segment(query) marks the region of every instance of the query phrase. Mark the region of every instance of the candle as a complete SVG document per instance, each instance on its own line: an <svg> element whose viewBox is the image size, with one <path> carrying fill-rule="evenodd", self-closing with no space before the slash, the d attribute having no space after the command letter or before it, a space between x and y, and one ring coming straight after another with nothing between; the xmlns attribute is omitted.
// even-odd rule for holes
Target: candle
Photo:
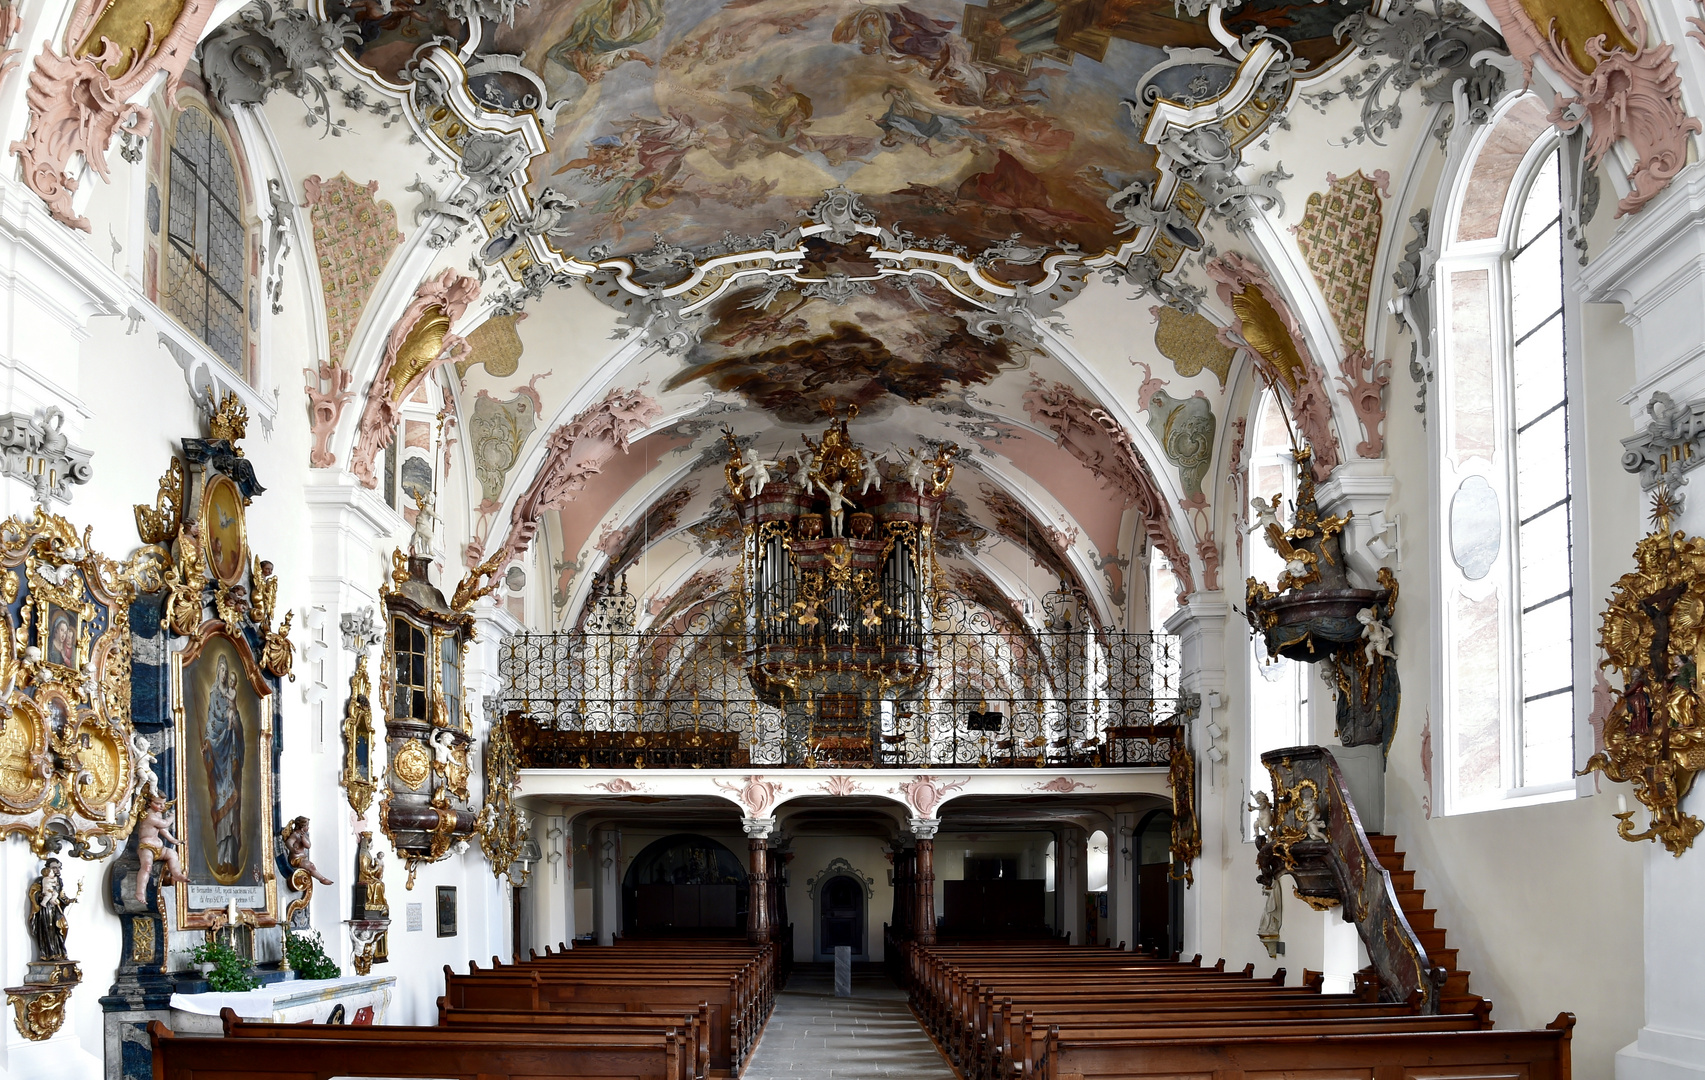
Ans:
<svg viewBox="0 0 1705 1080"><path fill-rule="evenodd" d="M229 898L227 908L228 924L233 927L236 925L238 918L238 912L237 903L234 896Z"/></svg>
<svg viewBox="0 0 1705 1080"><path fill-rule="evenodd" d="M1627 813L1627 808L1626 799L1624 795L1618 794L1617 799L1618 809L1618 813Z"/></svg>

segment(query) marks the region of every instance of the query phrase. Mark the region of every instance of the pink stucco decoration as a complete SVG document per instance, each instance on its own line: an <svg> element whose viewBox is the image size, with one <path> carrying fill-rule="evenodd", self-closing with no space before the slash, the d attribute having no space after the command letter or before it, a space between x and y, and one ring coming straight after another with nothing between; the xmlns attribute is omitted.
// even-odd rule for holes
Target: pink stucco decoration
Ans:
<svg viewBox="0 0 1705 1080"><path fill-rule="evenodd" d="M1207 263L1205 268L1210 278L1215 281L1217 294L1228 310L1232 310L1232 299L1251 285L1255 286L1278 315L1288 332L1304 367L1297 374L1297 392L1288 403L1293 423L1312 448L1315 476L1320 480L1325 480L1342 459L1339 440L1333 428L1328 390L1324 373L1313 356L1300 325L1266 270L1252 260L1236 252L1227 253ZM1253 361L1276 381L1279 373L1271 369L1268 360L1256 353L1241 339L1242 323L1234 316L1235 337L1222 329L1220 336L1223 343L1250 353Z"/></svg>
<svg viewBox="0 0 1705 1080"><path fill-rule="evenodd" d="M1338 382L1357 415L1365 436L1356 446L1358 455L1363 458L1380 458L1383 453L1383 425L1386 414L1382 390L1390 382L1391 360L1375 360L1366 349L1356 349L1341 361Z"/></svg>
<svg viewBox="0 0 1705 1080"><path fill-rule="evenodd" d="M1522 65L1530 83L1535 59L1543 60L1574 90L1575 98L1558 97L1548 119L1565 133L1571 133L1585 122L1591 122L1586 155L1589 165L1596 165L1618 140L1628 140L1636 160L1629 172L1630 193L1618 202L1617 217L1636 212L1662 191L1687 163L1688 135L1701 132L1701 122L1683 112L1680 80L1670 44L1650 46L1647 19L1637 3L1604 5L1638 49L1632 55L1619 45L1607 50L1603 35L1578 44L1596 64L1590 73L1582 69L1553 27L1547 33L1537 26L1519 0L1489 0L1489 7L1499 23L1511 53Z"/></svg>
<svg viewBox="0 0 1705 1080"><path fill-rule="evenodd" d="M127 101L160 73L165 73L164 100L173 104L179 81L214 6L213 0L186 0L175 21L131 52L105 37L84 56L78 56L99 26L98 17L107 9L107 0L79 0L65 35L71 59L54 52L51 41L44 41L29 79L26 96L30 123L25 138L13 143L10 150L20 156L22 179L44 202L53 218L68 226L89 232L89 220L74 213L72 202L78 187L76 158L81 157L104 182L109 179L105 156L115 134L122 129L143 137L153 129L151 110Z"/></svg>
<svg viewBox="0 0 1705 1080"><path fill-rule="evenodd" d="M368 489L378 486L374 467L378 454L388 447L395 435L400 416L399 407L433 372L458 356L466 347L465 338L447 333L437 357L424 367L406 374L406 381L399 387L394 382L399 376L396 366L399 350L415 327L432 309L439 308L455 323L479 294L479 281L447 268L441 274L422 283L389 335L379 372L367 390L366 402L358 426L356 443L351 456L350 469Z"/></svg>
<svg viewBox="0 0 1705 1080"><path fill-rule="evenodd" d="M947 782L928 775L920 775L911 780L900 783L896 790L919 818L930 818L948 794L967 785L966 779Z"/></svg>
<svg viewBox="0 0 1705 1080"><path fill-rule="evenodd" d="M616 390L565 424L553 431L546 442L544 463L513 507L509 531L503 545L513 559L524 552L534 537L543 514L571 502L617 453L627 453L629 438L662 415L662 409L656 400L638 390Z"/></svg>
<svg viewBox="0 0 1705 1080"><path fill-rule="evenodd" d="M343 367L322 363L317 370L310 368L304 368L311 420L311 430L314 442L310 455L310 465L315 468L329 468L335 464L336 458L329 448L329 442L346 407L355 395L348 389L353 374ZM322 389L322 383L330 383L329 387Z"/></svg>
<svg viewBox="0 0 1705 1080"><path fill-rule="evenodd" d="M1099 479L1123 496L1125 507L1137 507L1149 542L1164 553L1171 563L1183 598L1195 590L1190 559L1177 537L1165 498L1126 430L1099 405L1080 396L1070 387L1057 382L1049 386L1039 383L1023 395L1024 406L1034 420L1055 433L1057 442Z"/></svg>

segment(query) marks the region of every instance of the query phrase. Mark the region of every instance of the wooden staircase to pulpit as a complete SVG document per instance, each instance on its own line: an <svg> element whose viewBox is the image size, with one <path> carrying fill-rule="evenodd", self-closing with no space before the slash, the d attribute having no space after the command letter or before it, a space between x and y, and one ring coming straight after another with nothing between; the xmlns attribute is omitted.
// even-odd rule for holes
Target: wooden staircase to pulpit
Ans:
<svg viewBox="0 0 1705 1080"><path fill-rule="evenodd" d="M1406 868L1406 854L1397 849L1397 838L1390 834L1366 834L1366 838L1382 867L1389 875L1407 924L1425 948L1428 959L1446 972L1440 991L1440 1011L1447 1013L1471 1012L1484 1008L1489 1016L1490 1006L1485 999L1469 991L1470 972L1458 968L1458 950L1447 946L1447 930L1437 924L1436 909L1424 906L1425 891L1415 888L1415 871Z"/></svg>

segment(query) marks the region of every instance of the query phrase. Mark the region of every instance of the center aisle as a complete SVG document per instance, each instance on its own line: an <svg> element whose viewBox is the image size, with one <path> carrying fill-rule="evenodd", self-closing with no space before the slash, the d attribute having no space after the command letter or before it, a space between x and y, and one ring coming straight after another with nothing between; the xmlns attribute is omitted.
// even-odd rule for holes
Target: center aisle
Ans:
<svg viewBox="0 0 1705 1080"><path fill-rule="evenodd" d="M832 968L796 967L781 994L741 1080L798 1080L802 1078L846 1078L852 1080L905 1077L920 1080L954 1080L956 1074L910 1012L905 994L879 971L854 976L852 998L834 997Z"/></svg>

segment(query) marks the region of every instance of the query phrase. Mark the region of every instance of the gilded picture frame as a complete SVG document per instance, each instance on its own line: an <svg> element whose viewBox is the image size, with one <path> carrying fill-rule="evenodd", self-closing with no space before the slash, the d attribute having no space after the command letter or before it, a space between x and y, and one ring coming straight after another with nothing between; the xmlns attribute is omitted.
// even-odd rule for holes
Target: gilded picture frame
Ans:
<svg viewBox="0 0 1705 1080"><path fill-rule="evenodd" d="M195 929L218 925L231 899L259 926L274 926L280 917L274 850L273 740L276 700L243 635L217 620L204 624L186 648L172 656L170 682L171 703L181 751L176 755L177 825L180 855L189 883L175 888L178 928Z"/></svg>
<svg viewBox="0 0 1705 1080"><path fill-rule="evenodd" d="M371 686L366 664L367 658L365 652L358 654L343 722L344 759L342 780L350 807L357 815L365 815L373 801L380 778L375 776L374 765L378 735L373 717Z"/></svg>
<svg viewBox="0 0 1705 1080"><path fill-rule="evenodd" d="M202 539L207 566L215 578L228 587L242 584L250 563L246 530L246 515L241 491L233 480L224 474L209 471L201 495L199 518L203 534Z"/></svg>

